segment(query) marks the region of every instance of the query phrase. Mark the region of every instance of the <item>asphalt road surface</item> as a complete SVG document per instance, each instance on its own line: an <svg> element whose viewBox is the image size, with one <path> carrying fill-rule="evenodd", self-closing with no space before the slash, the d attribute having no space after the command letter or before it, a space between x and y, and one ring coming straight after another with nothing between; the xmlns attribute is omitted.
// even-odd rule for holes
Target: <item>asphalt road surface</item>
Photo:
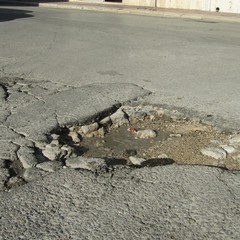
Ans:
<svg viewBox="0 0 240 240"><path fill-rule="evenodd" d="M191 116L206 119L221 128L231 130L240 130L240 86L239 81L240 31L239 24L211 22L132 15L30 7L0 7L0 160L14 161L14 157L19 149L28 149L41 143L49 132L58 126L70 123L81 123L116 104L141 97L141 102L162 105L166 108L180 109ZM240 203L240 174L216 168L193 166L179 166L173 165L137 169L119 168L113 174L107 173L96 175L91 172L63 169L8 192L1 191L0 220L0 239L180 239L239 239L240 229L239 211ZM0 173L1 178L8 174L2 169ZM1 164L1 169L6 167Z"/></svg>

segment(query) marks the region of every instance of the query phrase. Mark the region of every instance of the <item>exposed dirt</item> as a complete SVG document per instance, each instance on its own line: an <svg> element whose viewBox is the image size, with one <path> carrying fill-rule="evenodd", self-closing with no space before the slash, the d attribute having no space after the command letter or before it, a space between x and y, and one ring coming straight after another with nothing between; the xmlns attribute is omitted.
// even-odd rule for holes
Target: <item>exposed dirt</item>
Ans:
<svg viewBox="0 0 240 240"><path fill-rule="evenodd" d="M120 159L128 159L128 157L133 155L147 159L163 158L165 156L179 164L189 164L215 166L222 167L226 167L230 169L238 169L238 167L229 155L226 160L222 161L202 155L200 151L206 147L223 144L224 144L226 139L228 139L230 134L220 133L215 130L210 126L185 120L174 120L163 115L154 118L154 119L147 117L143 120L136 120L129 125L116 128L111 127L107 129L107 134L103 137L99 137L83 138L79 144L83 150L81 155L87 157L115 158ZM157 131L157 137L148 139L136 139L134 134L130 133L128 130L129 126L138 130L141 129L151 129Z"/></svg>

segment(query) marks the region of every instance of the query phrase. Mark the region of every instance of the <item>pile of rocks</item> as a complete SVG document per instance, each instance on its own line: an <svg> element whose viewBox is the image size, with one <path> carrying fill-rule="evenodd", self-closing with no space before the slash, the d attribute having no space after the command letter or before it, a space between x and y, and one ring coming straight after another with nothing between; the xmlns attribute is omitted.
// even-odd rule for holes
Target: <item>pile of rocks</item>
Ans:
<svg viewBox="0 0 240 240"><path fill-rule="evenodd" d="M63 168L80 168L93 171L94 170L106 168L107 164L104 159L98 158L85 158L78 155L82 155L77 150L81 145L82 138L100 137L104 138L105 134L112 128L117 128L123 125L129 126L128 125L140 120L144 121L147 118L151 120L160 115L164 114L164 110L160 108L151 106L139 106L135 107L129 106L121 106L116 112L97 121L86 125L78 126L71 126L58 129L53 133L48 135L48 143L36 143L34 147L27 147L23 146L18 149L17 154L18 159L14 167L17 173L17 176L10 177L7 185L10 187L19 184L23 179L26 183L32 181L40 177L44 177L45 175L59 170ZM142 130L134 131L135 138L153 138L157 136L156 131L149 129L144 129ZM125 164L141 166L146 160L134 158L136 160L130 159Z"/></svg>

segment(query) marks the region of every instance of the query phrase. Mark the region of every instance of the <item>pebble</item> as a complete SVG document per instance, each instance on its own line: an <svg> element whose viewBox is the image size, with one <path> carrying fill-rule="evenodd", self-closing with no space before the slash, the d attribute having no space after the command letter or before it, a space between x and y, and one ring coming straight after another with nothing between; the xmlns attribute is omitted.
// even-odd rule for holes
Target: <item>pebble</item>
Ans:
<svg viewBox="0 0 240 240"><path fill-rule="evenodd" d="M81 141L77 132L71 131L68 133L69 138L70 137L71 137L73 142L77 143L81 142Z"/></svg>
<svg viewBox="0 0 240 240"><path fill-rule="evenodd" d="M42 152L44 156L48 159L52 161L57 160L57 159L59 156L61 152L61 150L59 149L60 148L54 145L49 144L47 145L46 146L46 147Z"/></svg>
<svg viewBox="0 0 240 240"><path fill-rule="evenodd" d="M229 154L231 154L237 152L237 149L235 147L227 145L221 145L221 149L222 148Z"/></svg>
<svg viewBox="0 0 240 240"><path fill-rule="evenodd" d="M135 133L136 137L142 139L154 138L158 135L157 134L154 130L148 129L144 129L146 130L139 130Z"/></svg>
<svg viewBox="0 0 240 240"><path fill-rule="evenodd" d="M59 141L57 140L52 140L51 142L51 146L52 145L58 146L59 145Z"/></svg>
<svg viewBox="0 0 240 240"><path fill-rule="evenodd" d="M148 161L144 158L141 158L133 156L130 156L129 159L130 164L138 166L141 166L144 162Z"/></svg>
<svg viewBox="0 0 240 240"><path fill-rule="evenodd" d="M62 163L57 161L48 161L41 163L37 165L36 164L36 168L40 169L47 172L54 172L59 170L62 169Z"/></svg>
<svg viewBox="0 0 240 240"><path fill-rule="evenodd" d="M50 140L59 140L60 139L60 135L56 134L51 134L50 136Z"/></svg>
<svg viewBox="0 0 240 240"><path fill-rule="evenodd" d="M217 159L226 159L227 155L227 154L225 150L221 148L209 147L210 148L205 148L201 150L201 153L204 155Z"/></svg>
<svg viewBox="0 0 240 240"><path fill-rule="evenodd" d="M125 124L129 124L129 120L127 119L127 115L126 113L121 110L123 109L118 109L115 113L110 116L112 122L115 127L118 127Z"/></svg>
<svg viewBox="0 0 240 240"><path fill-rule="evenodd" d="M169 158L166 154L162 153L164 154L158 155L158 158L163 159Z"/></svg>
<svg viewBox="0 0 240 240"><path fill-rule="evenodd" d="M66 166L70 168L77 169L85 169L90 171L94 171L100 169L106 168L107 166L107 165L104 159L98 158L87 158L83 157L79 156L81 157L71 158L67 159L66 162Z"/></svg>
<svg viewBox="0 0 240 240"><path fill-rule="evenodd" d="M99 125L96 121L95 123L87 125L85 125L81 126L80 130L83 134L87 134L98 130L99 126Z"/></svg>
<svg viewBox="0 0 240 240"><path fill-rule="evenodd" d="M68 145L63 145L61 148L61 157L65 157L66 158L70 156L73 156L74 154L74 148Z"/></svg>
<svg viewBox="0 0 240 240"><path fill-rule="evenodd" d="M240 143L240 135L236 135L238 136L231 137L229 140L230 145L231 144Z"/></svg>
<svg viewBox="0 0 240 240"><path fill-rule="evenodd" d="M173 137L182 137L182 135L180 134L171 134L168 136Z"/></svg>

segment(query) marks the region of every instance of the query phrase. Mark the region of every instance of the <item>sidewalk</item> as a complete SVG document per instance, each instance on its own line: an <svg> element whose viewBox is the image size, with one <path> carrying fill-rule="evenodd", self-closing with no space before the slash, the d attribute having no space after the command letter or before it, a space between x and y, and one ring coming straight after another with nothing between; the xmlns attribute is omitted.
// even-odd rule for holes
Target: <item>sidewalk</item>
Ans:
<svg viewBox="0 0 240 240"><path fill-rule="evenodd" d="M62 1L52 0L52 2L48 2L33 0L20 1L18 0L14 1L0 0L0 4L11 5L16 5L33 6L53 8L76 9L83 10L120 13L142 15L154 16L174 18L191 19L200 21L213 22L227 22L240 23L240 14L236 14L216 12L208 12L195 10L173 9L168 9L148 7L128 6L122 4L116 3L110 3L106 2L102 3L73 2L66 2Z"/></svg>

